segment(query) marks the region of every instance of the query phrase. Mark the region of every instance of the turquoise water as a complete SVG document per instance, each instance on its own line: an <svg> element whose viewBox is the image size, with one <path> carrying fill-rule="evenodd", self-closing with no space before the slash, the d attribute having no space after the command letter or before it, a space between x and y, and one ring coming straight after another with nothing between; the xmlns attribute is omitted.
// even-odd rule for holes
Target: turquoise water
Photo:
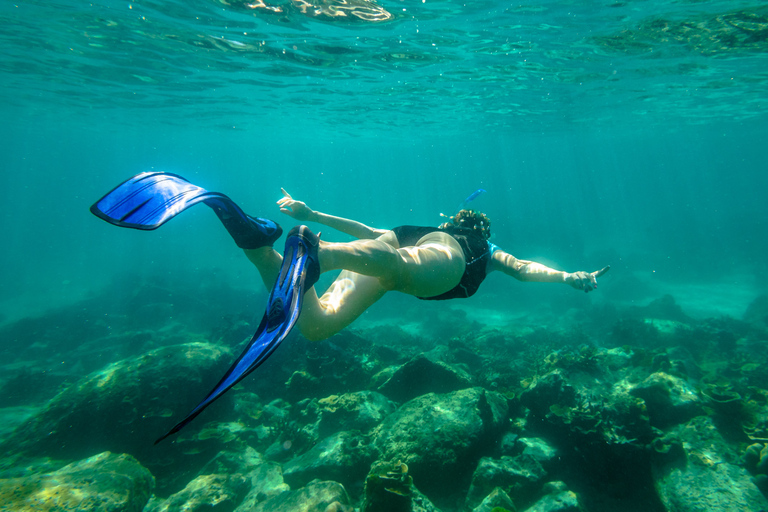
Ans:
<svg viewBox="0 0 768 512"><path fill-rule="evenodd" d="M9 326L58 311L87 311L86 322L107 312L133 318L133 329L168 327L181 320L204 330L229 315L250 320L261 317L266 293L257 274L207 209L196 207L154 233L114 228L90 215L87 207L122 180L149 169L175 172L208 189L225 192L252 214L276 219L287 231L294 222L275 207L281 187L318 210L386 229L403 224L436 225L476 188L489 190L475 204L493 219L493 242L514 255L570 271L612 267L595 293L585 296L563 287L519 283L497 274L489 277L475 298L440 305L488 327L536 323L556 325L585 311L642 306L667 293L693 318L741 317L753 299L767 292L768 173L764 148L768 137L768 8L758 1L598 2L546 1L524 4L495 1L269 1L261 6L243 1L98 1L85 4L63 0L0 3L0 116L0 231L0 325ZM412 333L425 333L415 308L433 312L437 306L392 295L364 315L353 327L403 326ZM63 348L43 365L62 369L60 382L68 382L132 353L128 350L73 362ZM158 295L174 293L172 309L123 309L127 297L144 295L148 283L161 283ZM68 314L44 317L59 331L72 328L80 317ZM39 342L30 328L27 339L0 340L4 352ZM13 374L40 363L22 358L8 368ZM325 227L322 238L339 242L348 238ZM87 340L71 338L72 350Z"/></svg>
<svg viewBox="0 0 768 512"><path fill-rule="evenodd" d="M87 206L116 183L142 170L174 170L210 189L228 192L252 214L273 216L281 185L316 208L386 228L405 223L433 224L477 187L490 190L478 205L494 219L495 242L522 258L546 258L568 270L613 264L616 278L622 269L658 281L724 281L715 290L746 288L762 281L766 178L763 145L766 135L766 8L755 2L625 2L609 3L547 2L532 4L433 2L349 3L349 16L327 1L304 13L296 4L275 4L271 10L251 8L245 2L189 2L3 3L2 152L4 202L3 301L10 316L23 295L27 306L47 306L105 280L112 273L171 261L191 268L246 266L207 214L197 211L160 234L119 233L87 215Z"/></svg>

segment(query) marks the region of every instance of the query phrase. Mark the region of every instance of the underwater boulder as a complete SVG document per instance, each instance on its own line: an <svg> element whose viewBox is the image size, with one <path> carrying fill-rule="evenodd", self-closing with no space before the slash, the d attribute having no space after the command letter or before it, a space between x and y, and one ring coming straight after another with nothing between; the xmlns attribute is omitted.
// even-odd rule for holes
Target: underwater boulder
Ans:
<svg viewBox="0 0 768 512"><path fill-rule="evenodd" d="M663 296L653 300L647 306L635 308L636 312L645 319L657 319L668 320L688 324L694 322L682 309L676 302L673 296L668 293Z"/></svg>
<svg viewBox="0 0 768 512"><path fill-rule="evenodd" d="M284 483L281 465L271 462L266 462L256 467L246 475L250 480L251 487L247 494L234 512L251 512L256 505L291 489Z"/></svg>
<svg viewBox="0 0 768 512"><path fill-rule="evenodd" d="M544 486L544 490L547 494L538 500L530 507L523 512L583 512L584 510L581 506L575 493L567 489L566 485L562 482L549 482Z"/></svg>
<svg viewBox="0 0 768 512"><path fill-rule="evenodd" d="M515 457L503 456L499 459L485 457L480 460L473 474L466 502L468 508L476 507L497 487L503 489L512 499L517 504L523 506L533 501L544 482L547 473L538 461L529 455L520 455Z"/></svg>
<svg viewBox="0 0 768 512"><path fill-rule="evenodd" d="M361 482L369 465L374 459L373 448L368 444L367 439L357 433L342 431L322 440L308 451L283 465L283 478L292 487L299 487L317 478L332 478L349 486L357 481Z"/></svg>
<svg viewBox="0 0 768 512"><path fill-rule="evenodd" d="M467 372L441 361L434 361L422 354L420 354L393 371L387 380L378 387L377 391L395 401L402 403L421 395L428 393L444 393L472 387L472 378Z"/></svg>
<svg viewBox="0 0 768 512"><path fill-rule="evenodd" d="M71 512L77 511L88 512L95 510L106 512L141 512L149 501L154 485L154 476L135 459L128 455L116 455L109 452L105 452L83 460L72 463L54 472L0 480L0 509L21 512L35 512L43 510L53 510Z"/></svg>
<svg viewBox="0 0 768 512"><path fill-rule="evenodd" d="M286 491L261 502L249 511L251 512L350 512L354 511L349 497L343 485L337 482L329 481L314 481L303 487L293 491Z"/></svg>
<svg viewBox="0 0 768 512"><path fill-rule="evenodd" d="M380 461L373 464L365 480L364 493L361 512L440 512L413 484L413 480L408 472L408 466L400 461L394 462L384 462Z"/></svg>
<svg viewBox="0 0 768 512"><path fill-rule="evenodd" d="M200 512L204 511L217 512L232 512L246 494L249 481L243 474L236 473L234 474L211 474L201 475L192 480L184 489L172 495L163 501L147 508L144 512Z"/></svg>
<svg viewBox="0 0 768 512"><path fill-rule="evenodd" d="M526 407L537 417L543 417L549 414L551 405L556 405L559 407L572 407L576 405L577 401L577 393L574 387L570 385L560 371L556 370L540 378L534 380L532 384L521 394L520 399L522 405Z"/></svg>
<svg viewBox="0 0 768 512"><path fill-rule="evenodd" d="M296 370L289 378L285 385L285 392L287 397L292 400L299 400L308 397L318 397L323 396L324 391L320 386L320 380L303 370Z"/></svg>
<svg viewBox="0 0 768 512"><path fill-rule="evenodd" d="M716 510L720 512L763 511L768 510L768 501L751 480L749 474L741 464L741 459L725 441L709 417L700 416L674 429L674 435L681 440L679 454L676 458L666 458L663 463L655 464L653 470L654 485L661 501L667 509L682 512L691 512L705 510Z"/></svg>
<svg viewBox="0 0 768 512"><path fill-rule="evenodd" d="M310 400L300 415L307 421L316 418L312 424L310 429L314 431L319 438L327 437L338 431L350 431L355 430L365 434L376 426L387 416L396 410L396 404L383 395L373 391L361 391L339 395L333 395L320 399Z"/></svg>
<svg viewBox="0 0 768 512"><path fill-rule="evenodd" d="M417 486L429 494L430 490L455 491L457 482L469 478L479 458L494 445L507 422L508 404L502 395L479 388L472 388L445 394L430 393L416 398L404 404L394 413L388 416L373 432L374 444L381 454L380 460L398 460L408 465Z"/></svg>
<svg viewBox="0 0 768 512"><path fill-rule="evenodd" d="M130 453L152 470L155 461L161 466L167 465L162 460L169 452L183 449L173 442L153 447L154 440L187 412L208 392L214 379L224 371L233 358L231 352L219 346L205 343L190 343L159 348L141 356L118 361L90 374L63 390L44 407L16 429L0 446L0 453L16 456L44 456L61 459L75 460L105 451ZM198 419L198 426L205 423Z"/></svg>
<svg viewBox="0 0 768 512"><path fill-rule="evenodd" d="M511 499L503 489L499 487L497 487L476 507L471 512L498 512L502 511L511 512L516 512L517 509Z"/></svg>
<svg viewBox="0 0 768 512"><path fill-rule="evenodd" d="M544 439L536 437L522 437L517 440L517 444L522 450L522 455L530 458L541 464L544 469L547 470L556 463L559 458L558 450L552 446Z"/></svg>
<svg viewBox="0 0 768 512"><path fill-rule="evenodd" d="M644 381L633 387L630 394L644 400L646 405L651 425L659 428L663 428L682 423L696 416L704 413L702 400L693 388L682 379L662 372L656 372L647 377Z"/></svg>
<svg viewBox="0 0 768 512"><path fill-rule="evenodd" d="M755 326L763 329L768 328L768 294L762 294L754 299L748 306L744 314L743 320Z"/></svg>

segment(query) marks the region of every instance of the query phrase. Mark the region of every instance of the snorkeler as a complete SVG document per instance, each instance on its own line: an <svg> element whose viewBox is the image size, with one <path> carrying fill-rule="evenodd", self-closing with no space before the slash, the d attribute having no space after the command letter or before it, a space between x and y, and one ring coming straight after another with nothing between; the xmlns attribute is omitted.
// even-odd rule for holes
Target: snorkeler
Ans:
<svg viewBox="0 0 768 512"><path fill-rule="evenodd" d="M320 273L341 269L341 273L321 297L313 289L307 290L303 310L298 322L299 329L307 339L316 340L328 338L350 324L388 291L398 291L425 300L441 300L471 297L490 272L500 271L521 281L560 282L589 293L597 287L597 278L608 272L609 266L594 272L582 271L571 273L554 270L536 262L517 259L489 241L492 223L484 213L463 209L439 227L402 226L389 230L372 228L356 221L333 216L312 210L303 202L294 199L283 189L284 197L278 201L281 211L299 221L317 222L359 239L348 243L333 243L320 240L318 249ZM258 269L266 285L274 281L281 256L270 246L244 252Z"/></svg>
<svg viewBox="0 0 768 512"><path fill-rule="evenodd" d="M352 236L357 240L344 243L324 242L305 226L296 226L288 233L283 256L272 247L283 231L276 222L247 215L226 195L208 191L170 173L142 173L124 182L91 206L91 212L111 224L143 230L155 229L189 207L201 202L212 208L236 243L257 268L270 293L265 314L246 348L206 398L157 442L180 430L215 400L264 362L297 324L302 334L310 340L326 339L346 327L389 291L398 291L425 300L443 300L473 296L489 272L500 271L522 281L561 282L588 293L597 287L597 279L609 270L609 266L594 272L561 272L532 261L520 260L489 242L491 222L483 213L463 209L439 227L402 226L389 230L372 228L353 220L333 216L310 209L305 203L294 199L282 188L284 196L277 202L281 212L297 220L317 222ZM342 271L321 297L313 288L321 273L334 270Z"/></svg>

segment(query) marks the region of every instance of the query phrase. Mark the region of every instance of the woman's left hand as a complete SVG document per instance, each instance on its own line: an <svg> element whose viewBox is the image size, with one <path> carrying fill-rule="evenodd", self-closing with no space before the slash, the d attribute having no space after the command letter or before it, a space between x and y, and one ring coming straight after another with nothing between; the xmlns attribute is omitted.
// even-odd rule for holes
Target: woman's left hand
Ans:
<svg viewBox="0 0 768 512"><path fill-rule="evenodd" d="M597 288L597 278L605 274L611 267L607 266L602 269L594 272L589 273L584 271L580 271L572 273L567 273L565 277L565 282L576 289L583 290L587 293Z"/></svg>

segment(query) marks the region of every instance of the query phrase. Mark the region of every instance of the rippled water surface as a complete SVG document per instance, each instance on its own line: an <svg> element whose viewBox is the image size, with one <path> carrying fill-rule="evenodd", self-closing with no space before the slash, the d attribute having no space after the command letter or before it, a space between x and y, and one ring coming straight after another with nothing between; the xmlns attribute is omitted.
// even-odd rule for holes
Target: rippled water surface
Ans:
<svg viewBox="0 0 768 512"><path fill-rule="evenodd" d="M186 124L194 119L218 126L244 128L267 122L312 120L357 130L419 126L440 128L503 127L556 128L595 122L660 123L671 117L698 124L715 118L737 120L760 115L765 109L768 75L768 8L762 2L720 1L548 1L522 3L500 1L394 0L238 0L49 2L29 1L1 4L3 58L0 62L2 101L17 106L33 105L39 109L67 106L105 113L119 109L150 111L167 123Z"/></svg>

